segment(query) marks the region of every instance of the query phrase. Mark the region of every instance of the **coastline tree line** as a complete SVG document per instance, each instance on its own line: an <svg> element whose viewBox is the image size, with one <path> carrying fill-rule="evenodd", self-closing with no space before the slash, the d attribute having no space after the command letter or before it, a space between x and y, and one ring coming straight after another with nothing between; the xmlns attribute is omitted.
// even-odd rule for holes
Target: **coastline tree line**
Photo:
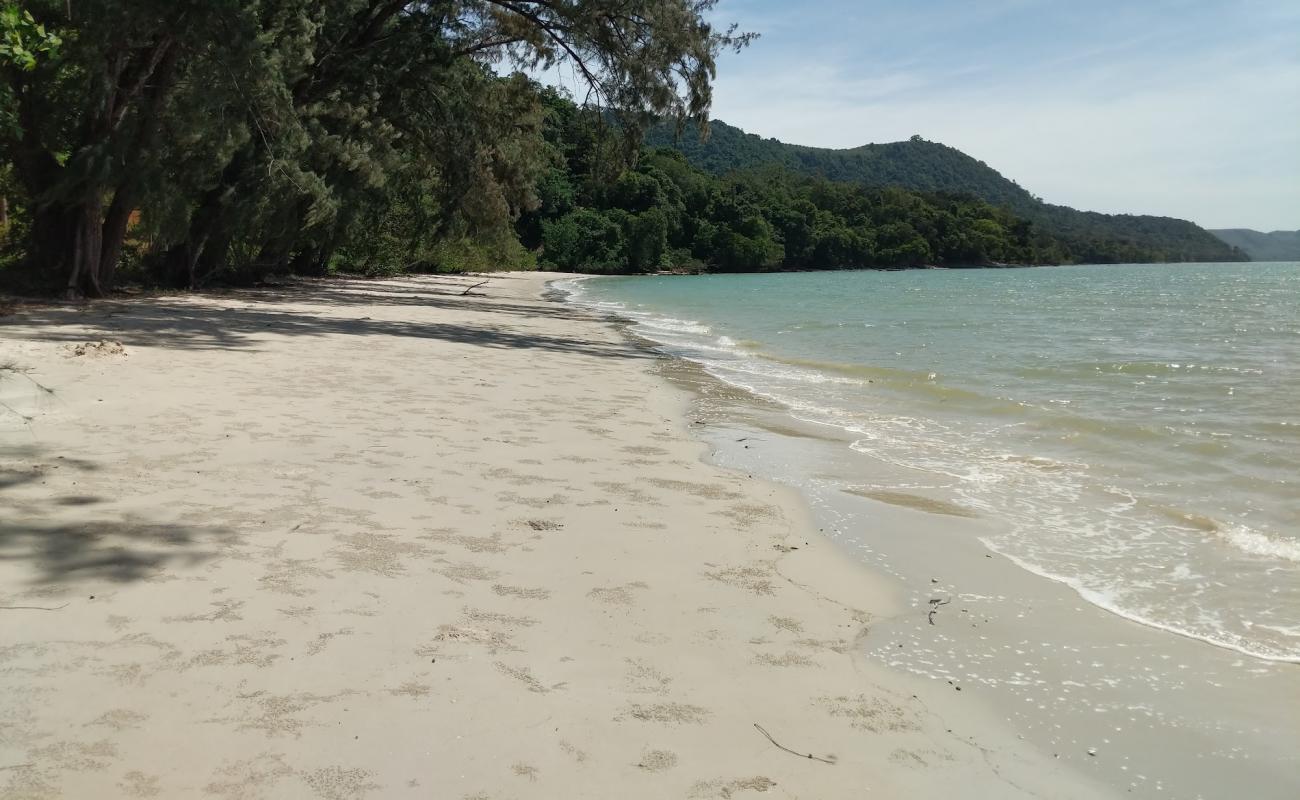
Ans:
<svg viewBox="0 0 1300 800"><path fill-rule="evenodd" d="M122 281L179 287L253 281L273 273L323 274L545 267L588 271L747 270L1057 262L1073 260L1069 248L1021 217L967 195L856 187L769 167L717 177L692 167L675 151L640 148L640 132L665 118L677 126L707 119L717 55L749 44L752 35L714 28L706 20L716 0L0 0L0 285L98 297ZM539 85L524 75L559 67L587 91L580 104Z"/></svg>
<svg viewBox="0 0 1300 800"><path fill-rule="evenodd" d="M246 280L278 270L319 274L377 249L387 235L408 238L407 261L391 268L415 268L430 249L445 263L494 264L520 250L511 223L536 201L535 186L545 166L542 107L536 85L514 70L544 70L562 64L591 88L593 102L619 112L630 134L651 117L702 118L708 112L717 54L747 44L750 35L713 28L705 19L717 0L25 0L0 2L0 154L3 190L10 203L5 250L41 279L60 282L70 294L103 294L124 271L154 283L199 286L218 280Z"/></svg>

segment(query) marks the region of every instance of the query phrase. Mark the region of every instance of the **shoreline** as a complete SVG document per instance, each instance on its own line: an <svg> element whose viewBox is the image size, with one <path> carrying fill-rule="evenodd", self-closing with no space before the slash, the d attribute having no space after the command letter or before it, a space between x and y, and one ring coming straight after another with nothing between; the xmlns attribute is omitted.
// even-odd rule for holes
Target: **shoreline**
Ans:
<svg viewBox="0 0 1300 800"><path fill-rule="evenodd" d="M862 649L870 661L951 689L956 682L986 698L997 716L1047 757L1069 762L1114 792L1177 797L1222 797L1244 788L1259 797L1290 797L1300 789L1293 770L1297 732L1279 699L1300 697L1300 675L1288 661L1260 659L1134 620L1086 600L1072 586L1022 566L984 541L998 533L998 519L956 512L941 494L873 497L852 488L853 481L874 485L925 485L925 475L849 452L851 440L820 423L801 421L785 407L712 376L701 366L689 361L694 376L682 382L703 385L692 416L709 424L692 429L712 445L714 463L796 488L832 541L902 598L903 613L879 615ZM926 624L926 612L936 596L960 603L940 610L940 627Z"/></svg>
<svg viewBox="0 0 1300 800"><path fill-rule="evenodd" d="M778 796L1108 796L1089 780L1020 743L975 697L937 713L922 682L861 659L858 648L890 601L868 573L814 533L794 490L711 465L686 412L691 401L603 319L539 297L555 274L502 273L467 297L468 278L312 282L289 288L21 310L1 320L3 354L54 393L33 392L20 380L0 381L0 399L31 421L6 416L0 492L12 515L0 523L0 720L0 796L438 797L729 797L768 792Z"/></svg>

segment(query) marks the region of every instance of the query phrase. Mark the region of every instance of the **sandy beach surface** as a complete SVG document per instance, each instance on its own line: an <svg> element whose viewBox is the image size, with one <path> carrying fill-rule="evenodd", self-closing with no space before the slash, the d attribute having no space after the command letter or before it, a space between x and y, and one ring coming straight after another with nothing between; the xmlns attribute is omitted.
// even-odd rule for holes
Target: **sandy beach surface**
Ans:
<svg viewBox="0 0 1300 800"><path fill-rule="evenodd" d="M545 299L547 275L501 274L490 278L442 277L307 283L279 289L20 309L0 320L0 614L0 797L431 798L859 798L1075 798L1108 796L1085 776L1018 738L978 697L876 665L859 651L874 621L896 612L897 597L815 531L793 491L710 464L690 418L687 392L654 373L658 359L588 312Z"/></svg>

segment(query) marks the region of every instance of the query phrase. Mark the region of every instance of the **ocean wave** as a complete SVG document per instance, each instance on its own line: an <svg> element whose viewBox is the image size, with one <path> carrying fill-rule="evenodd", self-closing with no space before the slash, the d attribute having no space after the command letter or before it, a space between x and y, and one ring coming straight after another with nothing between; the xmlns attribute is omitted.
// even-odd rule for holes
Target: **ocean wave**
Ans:
<svg viewBox="0 0 1300 800"><path fill-rule="evenodd" d="M670 354L693 361L719 380L786 408L795 419L844 431L854 452L937 478L964 508L1007 525L1006 535L985 544L1031 572L1070 587L1088 602L1136 622L1267 660L1300 661L1300 641L1278 631L1279 612L1201 576L1242 568L1241 575L1265 574L1300 563L1300 542L1272 537L1246 527L1233 527L1174 507L1181 502L1120 479L1084 461L1105 464L1110 456L1132 457L1136 447L1148 454L1192 444L1197 437L1144 420L1107 418L1059 405L1033 405L962 389L935 372L784 356L773 353L762 343L721 334L704 321L654 314L642 306L628 309L582 294L580 286L572 300L633 324L631 330ZM1088 365L1091 371L1155 373L1211 372L1200 364L1151 361ZM1236 548L1239 567L1221 562L1226 551L1209 543L1218 539ZM1269 434L1293 435L1288 423L1274 423ZM1228 607L1236 609L1232 618L1219 616ZM1278 566L1261 566L1258 559L1268 559ZM1051 380L1069 381L1059 370Z"/></svg>
<svg viewBox="0 0 1300 800"><path fill-rule="evenodd" d="M1276 538L1243 526L1232 526L1225 528L1221 528L1218 532L1222 538L1240 551L1254 555L1280 559L1300 563L1300 540Z"/></svg>

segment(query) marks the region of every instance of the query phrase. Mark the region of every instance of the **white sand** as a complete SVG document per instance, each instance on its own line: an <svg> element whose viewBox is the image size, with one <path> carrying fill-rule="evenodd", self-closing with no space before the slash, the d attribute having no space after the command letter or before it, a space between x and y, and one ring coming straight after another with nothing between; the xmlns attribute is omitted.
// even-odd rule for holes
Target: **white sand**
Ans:
<svg viewBox="0 0 1300 800"><path fill-rule="evenodd" d="M682 417L687 398L647 369L652 362L610 326L540 297L546 276L509 274L464 298L465 278L323 283L301 289L26 310L0 320L0 360L32 371L0 378L0 718L0 797L444 798L775 797L1091 798L1096 789L1014 738L975 698L937 713L925 694L939 690L884 671L858 655L855 643L890 602L872 579L809 529L797 498L774 486L706 464ZM787 747L836 762L804 759L774 747L755 724ZM73 349L103 339L117 347Z"/></svg>

